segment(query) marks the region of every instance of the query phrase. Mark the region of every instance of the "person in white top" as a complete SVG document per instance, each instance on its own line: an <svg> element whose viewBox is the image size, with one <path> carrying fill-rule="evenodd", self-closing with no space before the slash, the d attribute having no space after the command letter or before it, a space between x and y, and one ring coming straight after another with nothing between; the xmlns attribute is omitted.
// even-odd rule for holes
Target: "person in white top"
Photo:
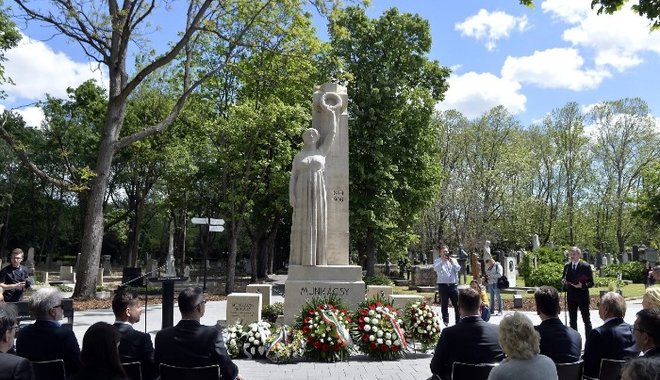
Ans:
<svg viewBox="0 0 660 380"><path fill-rule="evenodd" d="M491 257L486 260L486 267L487 289L489 293L490 297L490 309L494 315L502 314L503 304L501 296L501 290L497 286L498 279L503 275L503 269L501 264ZM497 302L498 312L495 311L495 298L497 298Z"/></svg>
<svg viewBox="0 0 660 380"><path fill-rule="evenodd" d="M450 299L455 312L455 320L457 323L460 319L460 314L458 306L458 295L457 286L459 274L461 268L456 259L449 256L449 249L445 244L439 247L439 257L434 260L433 266L437 276L438 291L441 302L441 311L443 322L446 327L449 323L449 319L448 304Z"/></svg>

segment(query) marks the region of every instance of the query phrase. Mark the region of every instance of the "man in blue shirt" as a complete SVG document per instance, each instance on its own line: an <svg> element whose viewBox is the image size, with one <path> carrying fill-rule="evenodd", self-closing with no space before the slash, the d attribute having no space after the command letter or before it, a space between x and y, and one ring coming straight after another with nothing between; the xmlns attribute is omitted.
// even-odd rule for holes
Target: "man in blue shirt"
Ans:
<svg viewBox="0 0 660 380"><path fill-rule="evenodd" d="M459 274L461 268L456 259L449 257L449 250L446 245L442 245L439 250L439 257L434 260L433 266L437 276L438 293L440 297L442 318L445 326L449 325L449 319L448 304L450 299L455 312L455 320L457 323L460 319L460 315L458 305L458 295L457 286Z"/></svg>

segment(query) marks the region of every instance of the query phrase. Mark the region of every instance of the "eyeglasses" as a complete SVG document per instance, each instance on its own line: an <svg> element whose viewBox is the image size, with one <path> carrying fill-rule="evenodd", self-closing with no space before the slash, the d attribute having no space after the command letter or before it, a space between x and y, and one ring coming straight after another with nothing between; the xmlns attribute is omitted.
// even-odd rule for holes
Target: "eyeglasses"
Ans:
<svg viewBox="0 0 660 380"><path fill-rule="evenodd" d="M12 331L11 330L17 331L18 330L20 326L19 325L15 325L10 327L9 328L8 330Z"/></svg>

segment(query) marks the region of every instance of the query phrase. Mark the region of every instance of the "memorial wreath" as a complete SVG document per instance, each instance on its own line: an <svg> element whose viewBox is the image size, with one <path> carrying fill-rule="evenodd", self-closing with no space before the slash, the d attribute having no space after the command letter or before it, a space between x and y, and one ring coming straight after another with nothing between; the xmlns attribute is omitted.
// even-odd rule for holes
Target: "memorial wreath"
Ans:
<svg viewBox="0 0 660 380"><path fill-rule="evenodd" d="M353 317L355 324L351 332L356 345L362 352L375 359L382 360L396 360L401 358L406 348L405 332L401 327L402 322L399 318L397 310L391 306L391 302L378 295L360 304Z"/></svg>
<svg viewBox="0 0 660 380"><path fill-rule="evenodd" d="M296 328L302 331L305 340L304 355L307 360L330 362L341 361L349 356L352 344L349 332L349 327L351 319L342 300L338 296L331 295L326 297L315 297L306 302L296 320Z"/></svg>
<svg viewBox="0 0 660 380"><path fill-rule="evenodd" d="M413 343L420 342L422 351L426 351L436 345L440 335L441 327L441 319L437 312L433 308L433 307L425 302L416 302L406 306L404 313L404 324L407 335Z"/></svg>

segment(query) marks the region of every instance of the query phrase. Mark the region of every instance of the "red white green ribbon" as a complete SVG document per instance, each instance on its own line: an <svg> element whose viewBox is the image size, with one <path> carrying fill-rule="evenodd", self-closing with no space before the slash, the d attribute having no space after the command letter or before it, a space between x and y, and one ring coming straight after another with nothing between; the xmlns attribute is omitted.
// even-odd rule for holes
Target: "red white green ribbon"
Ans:
<svg viewBox="0 0 660 380"><path fill-rule="evenodd" d="M321 313L323 320L330 325L335 327L337 334L338 341L343 344L344 343L351 344L351 339L347 329L345 328L344 324L340 322L337 315L337 311L332 310L324 309Z"/></svg>
<svg viewBox="0 0 660 380"><path fill-rule="evenodd" d="M390 323L394 332L401 344L402 349L406 349L407 345L405 338L405 333L401 328L393 313L391 313L388 309L383 307L382 310L383 314L386 316Z"/></svg>

